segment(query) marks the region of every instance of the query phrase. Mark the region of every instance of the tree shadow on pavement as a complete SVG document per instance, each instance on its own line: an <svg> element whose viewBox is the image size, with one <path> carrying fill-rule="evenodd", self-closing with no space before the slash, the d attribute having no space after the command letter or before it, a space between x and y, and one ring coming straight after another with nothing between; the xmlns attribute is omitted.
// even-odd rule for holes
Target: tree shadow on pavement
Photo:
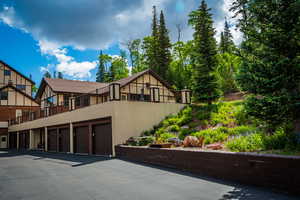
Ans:
<svg viewBox="0 0 300 200"><path fill-rule="evenodd" d="M1 151L0 156L0 158L7 157L28 156L32 156L32 160L38 161L39 160L43 160L52 161L58 163L61 161L70 163L71 168L72 167L78 167L98 162L110 160L113 158L101 156L87 155L79 155L75 154L59 153L44 152L36 151L29 151L23 150L25 151L19 150L20 151L14 150L9 150L7 151Z"/></svg>
<svg viewBox="0 0 300 200"><path fill-rule="evenodd" d="M228 191L224 194L222 196L219 200L299 200L299 197L294 196L284 191L275 190L271 188L260 187L256 186L241 184L233 181L229 181L215 178L197 174L173 168L169 168L164 166L154 165L153 164L137 162L132 160L123 159L117 158L120 160L137 164L144 166L149 167L174 173L195 178L198 178L207 181L232 187L232 190Z"/></svg>

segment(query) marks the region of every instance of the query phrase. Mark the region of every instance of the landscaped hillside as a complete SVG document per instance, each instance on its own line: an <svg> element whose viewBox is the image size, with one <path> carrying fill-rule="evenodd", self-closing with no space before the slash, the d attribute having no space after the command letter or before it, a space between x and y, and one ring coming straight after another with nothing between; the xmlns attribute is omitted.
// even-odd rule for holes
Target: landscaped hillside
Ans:
<svg viewBox="0 0 300 200"><path fill-rule="evenodd" d="M142 133L142 137L131 140L128 144L144 146L153 143L159 144L166 143L178 143L174 146L183 146L182 143L187 136L195 136L198 140L203 141L203 144L195 145L199 148L208 149L210 144L214 144L223 150L238 152L262 152L273 153L296 154L300 155L297 151L299 148L299 144L297 148L296 136L285 132L286 128L278 128L273 135L266 134L264 127L259 126L259 122L252 119L247 116L244 110L242 101L233 101L231 102L220 102L211 105L203 104L196 104L188 106L181 111L178 115L169 116L151 130Z"/></svg>

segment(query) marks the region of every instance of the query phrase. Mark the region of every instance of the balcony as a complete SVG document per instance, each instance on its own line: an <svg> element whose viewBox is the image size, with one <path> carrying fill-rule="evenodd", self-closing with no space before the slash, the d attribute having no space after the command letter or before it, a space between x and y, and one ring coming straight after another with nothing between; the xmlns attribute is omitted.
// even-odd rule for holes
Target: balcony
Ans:
<svg viewBox="0 0 300 200"><path fill-rule="evenodd" d="M159 103L190 103L190 95L187 96L187 90L181 91L171 91L165 88L159 88L155 85L152 86L148 84L140 85L133 91L127 91L122 88L121 89L119 84L114 83L110 85L102 88L100 88L83 95L71 96L67 99L57 102L53 101L58 99L58 95L51 96L51 100L48 99L41 102L41 108L36 111L31 111L24 113L20 116L9 120L9 126L20 124L31 121L56 115L62 113L69 112L87 107L89 107L93 105L102 104L113 101L133 101Z"/></svg>

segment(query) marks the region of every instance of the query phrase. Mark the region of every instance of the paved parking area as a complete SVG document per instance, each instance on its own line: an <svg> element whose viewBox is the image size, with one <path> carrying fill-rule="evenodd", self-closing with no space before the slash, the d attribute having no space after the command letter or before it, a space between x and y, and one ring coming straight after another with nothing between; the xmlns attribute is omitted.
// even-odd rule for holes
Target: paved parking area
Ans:
<svg viewBox="0 0 300 200"><path fill-rule="evenodd" d="M111 200L161 200L218 200L239 199L252 200L256 199L261 200L277 200L299 199L299 198L272 192L266 189L238 185L232 183L219 181L207 178L194 176L190 174L168 169L138 164L116 159L108 159L101 157L86 156L32 152L23 153L0 151L0 199L7 200L21 199L24 200L78 200L88 200L92 199Z"/></svg>

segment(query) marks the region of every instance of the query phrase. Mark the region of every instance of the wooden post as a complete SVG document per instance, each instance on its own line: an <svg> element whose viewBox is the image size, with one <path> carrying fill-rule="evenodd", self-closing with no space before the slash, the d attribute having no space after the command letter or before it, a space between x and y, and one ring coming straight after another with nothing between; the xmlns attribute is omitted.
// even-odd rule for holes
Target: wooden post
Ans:
<svg viewBox="0 0 300 200"><path fill-rule="evenodd" d="M74 142L73 129L73 125L74 124L70 123L70 130L69 128L70 132L70 153L74 153Z"/></svg>
<svg viewBox="0 0 300 200"><path fill-rule="evenodd" d="M19 150L19 142L20 144L19 140L20 142L19 132L17 132L17 150Z"/></svg>
<svg viewBox="0 0 300 200"><path fill-rule="evenodd" d="M191 102L191 91L186 89L182 90L181 91L181 103L186 104L190 104Z"/></svg>
<svg viewBox="0 0 300 200"><path fill-rule="evenodd" d="M29 132L29 149L34 149L34 134L32 129L30 129Z"/></svg>
<svg viewBox="0 0 300 200"><path fill-rule="evenodd" d="M89 146L88 144L89 149L87 150L89 150L89 154L93 154L93 139L92 126L90 123L88 129L89 129L88 133L89 143L88 142Z"/></svg>
<svg viewBox="0 0 300 200"><path fill-rule="evenodd" d="M48 130L46 126L45 128L45 150L47 153L48 149Z"/></svg>

